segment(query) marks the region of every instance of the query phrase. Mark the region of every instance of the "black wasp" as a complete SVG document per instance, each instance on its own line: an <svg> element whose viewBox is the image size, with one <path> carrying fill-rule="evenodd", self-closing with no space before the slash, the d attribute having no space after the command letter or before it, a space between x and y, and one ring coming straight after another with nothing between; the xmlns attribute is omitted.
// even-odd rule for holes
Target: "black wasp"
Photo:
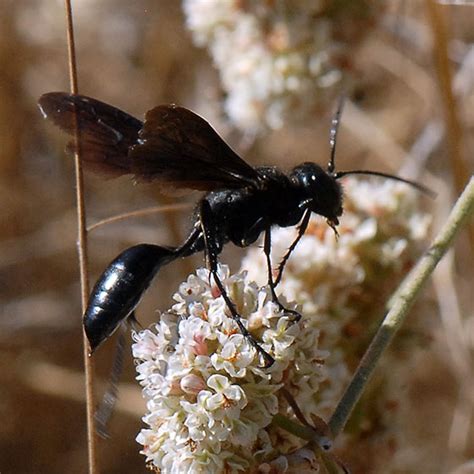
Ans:
<svg viewBox="0 0 474 474"><path fill-rule="evenodd" d="M237 155L219 136L205 120L188 109L174 105L160 105L148 111L143 122L112 106L88 97L60 92L53 92L41 96L39 105L44 117L71 135L78 131L82 159L85 165L96 172L110 176L132 175L136 181L146 182L155 180L162 185L174 188L187 188L206 192L196 207L193 226L185 242L179 247L166 247L149 244L140 244L127 249L112 261L94 286L83 321L92 352L128 318L134 318L134 311L145 291L160 268L178 258L204 251L208 268L232 315L241 331L264 358L265 366L270 366L274 359L262 349L244 326L217 273L218 256L228 241L242 248L255 242L262 232L268 269L268 282L274 301L283 309L274 291L280 280L286 261L305 232L312 212L322 216L335 231L343 211L343 194L339 179L349 174L370 174L404 182L425 192L426 188L417 183L394 176L372 171L335 171L335 142L341 106L334 119L331 134L331 156L326 171L315 163L307 162L295 167L287 175L275 167L252 167ZM275 280L273 276L270 258L272 226L289 227L299 223L298 234L279 265ZM296 320L299 316L295 311L287 310ZM68 147L74 149L74 141Z"/></svg>

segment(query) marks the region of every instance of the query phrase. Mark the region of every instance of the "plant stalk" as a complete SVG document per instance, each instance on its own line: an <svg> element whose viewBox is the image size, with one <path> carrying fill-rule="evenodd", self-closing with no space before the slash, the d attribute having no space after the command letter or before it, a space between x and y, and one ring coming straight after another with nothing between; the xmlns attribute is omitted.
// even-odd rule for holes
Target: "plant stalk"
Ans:
<svg viewBox="0 0 474 474"><path fill-rule="evenodd" d="M454 206L445 224L440 231L429 248L404 280L390 301L390 308L362 359L354 376L336 408L334 413L329 422L329 427L334 438L342 431L353 409L360 398L374 371L380 358L400 327L419 293L441 259L450 247L455 236L474 213L474 177L471 177L470 181Z"/></svg>
<svg viewBox="0 0 474 474"><path fill-rule="evenodd" d="M77 248L79 264L81 291L82 313L86 310L89 293L88 262L88 249L83 175L80 146L79 131L76 123L74 164L75 168L76 200L78 233ZM98 474L97 451L97 436L95 431L94 414L93 364L89 354L89 346L87 338L83 329L83 354L85 378L88 459L89 474ZM77 64L74 37L73 18L71 0L65 0L65 7L67 26L68 59L70 86L71 93L78 94ZM81 316L81 327L82 325L82 315Z"/></svg>

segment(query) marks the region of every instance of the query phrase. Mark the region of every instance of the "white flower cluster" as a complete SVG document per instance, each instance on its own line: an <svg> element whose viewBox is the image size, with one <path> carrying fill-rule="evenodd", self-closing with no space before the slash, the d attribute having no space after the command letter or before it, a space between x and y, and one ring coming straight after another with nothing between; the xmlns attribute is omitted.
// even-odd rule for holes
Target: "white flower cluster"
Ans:
<svg viewBox="0 0 474 474"><path fill-rule="evenodd" d="M288 261L278 291L291 301L297 301L308 325L312 325L320 334L320 348L327 350L330 355L325 362L329 377L318 391L302 404L297 395L296 400L303 408L313 412L317 406L318 413L324 417L331 414L349 378L353 368L365 348L376 324L383 313L387 300L399 281L412 265L421 252L428 234L430 219L428 215L419 211L418 193L405 184L384 180L365 180L347 178L343 180L344 190L344 212L338 229L339 235L337 241L333 232L321 217L314 216L310 222L308 229ZM272 257L275 268L295 236L295 230L290 228L280 229L272 231ZM260 249L252 248L248 253L242 264L251 279L261 283L265 281L264 267L265 260Z"/></svg>
<svg viewBox="0 0 474 474"><path fill-rule="evenodd" d="M367 0L355 0L349 9L345 2L304 0L288 0L284 2L271 2L263 1L241 2L233 0L184 0L183 4L188 28L192 31L196 44L208 47L220 74L223 87L227 94L225 106L228 115L235 125L243 130L256 131L265 127L275 129L283 127L286 118L301 119L308 116L318 105L331 103L342 80L341 66L350 62L348 44L352 46L358 35L369 30L367 23L363 28L354 28L354 20L361 21L372 13L372 7ZM358 34L344 39L344 34L352 30Z"/></svg>
<svg viewBox="0 0 474 474"><path fill-rule="evenodd" d="M275 358L275 363L268 369L262 369L262 361L250 343L240 332L216 286L209 281L209 271L201 269L181 284L171 311L161 315L160 320L154 327L134 334L133 354L137 362L138 379L143 387L143 393L147 400L148 413L143 419L150 428L141 431L137 438L151 467L165 473L200 472L248 472L300 445L295 438L273 427L270 422L276 413L290 414L287 404L278 392L281 387L291 383L292 392L308 398L317 390L320 382L325 379L323 366L326 354L318 349L318 333L303 322L293 323L274 305L267 287L262 289L247 280L244 273L230 277L228 267L220 265L219 274L245 325L261 343L261 347Z"/></svg>

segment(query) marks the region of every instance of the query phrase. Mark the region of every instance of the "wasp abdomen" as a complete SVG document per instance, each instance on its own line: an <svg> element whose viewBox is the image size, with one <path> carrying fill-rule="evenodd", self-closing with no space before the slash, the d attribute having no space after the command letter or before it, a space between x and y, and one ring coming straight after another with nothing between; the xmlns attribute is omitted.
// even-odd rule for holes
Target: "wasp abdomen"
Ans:
<svg viewBox="0 0 474 474"><path fill-rule="evenodd" d="M85 329L90 345L91 353L116 330L119 325L131 314L138 304L143 294L160 268L177 257L175 250L168 248L150 244L140 244L125 250L112 261L95 284L90 296L88 306L85 312L83 320Z"/></svg>

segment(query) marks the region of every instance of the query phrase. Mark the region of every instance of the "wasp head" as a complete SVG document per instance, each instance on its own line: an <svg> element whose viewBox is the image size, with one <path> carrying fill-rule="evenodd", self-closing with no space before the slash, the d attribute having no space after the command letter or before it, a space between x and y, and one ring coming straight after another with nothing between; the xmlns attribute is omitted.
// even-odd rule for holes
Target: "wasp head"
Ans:
<svg viewBox="0 0 474 474"><path fill-rule="evenodd" d="M343 208L343 195L341 186L333 175L322 169L319 165L310 162L306 162L294 168L290 174L290 178L294 184L298 187L302 195L301 204L305 208L326 218L329 225L333 228L339 224L338 217L342 216Z"/></svg>

